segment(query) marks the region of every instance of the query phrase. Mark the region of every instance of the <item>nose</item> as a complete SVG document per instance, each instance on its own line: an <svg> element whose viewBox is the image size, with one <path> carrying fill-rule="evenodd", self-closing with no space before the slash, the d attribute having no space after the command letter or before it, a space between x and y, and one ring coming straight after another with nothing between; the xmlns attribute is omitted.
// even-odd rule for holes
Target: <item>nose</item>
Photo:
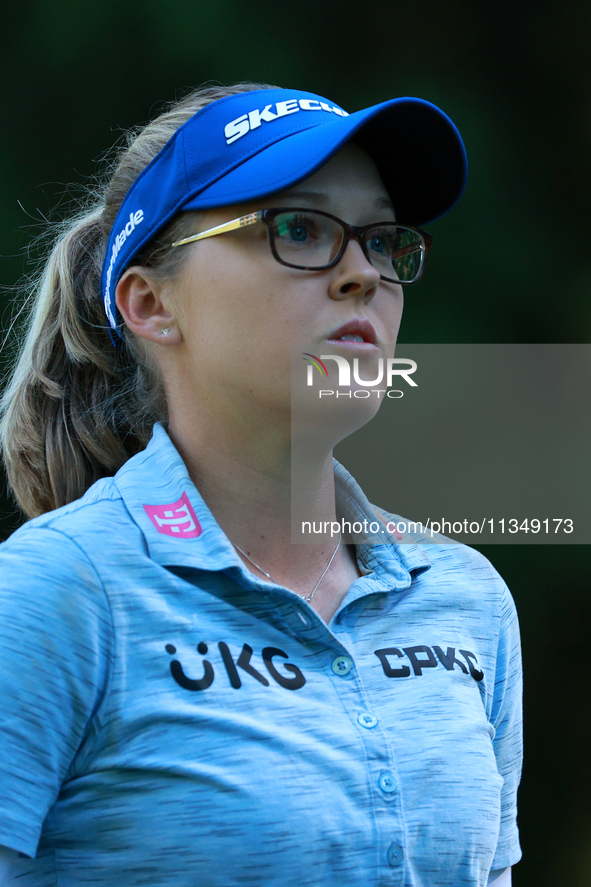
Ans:
<svg viewBox="0 0 591 887"><path fill-rule="evenodd" d="M365 255L358 241L351 238L340 260L333 270L336 272L329 283L329 294L332 299L339 301L351 296L361 299L365 304L369 303L376 293L380 279L380 275L377 269L373 267Z"/></svg>

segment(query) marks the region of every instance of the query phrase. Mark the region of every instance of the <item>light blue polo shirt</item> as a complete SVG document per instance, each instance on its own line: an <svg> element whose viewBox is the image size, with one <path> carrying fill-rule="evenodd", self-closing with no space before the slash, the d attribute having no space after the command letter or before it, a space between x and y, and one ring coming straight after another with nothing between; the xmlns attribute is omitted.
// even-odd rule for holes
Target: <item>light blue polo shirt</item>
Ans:
<svg viewBox="0 0 591 887"><path fill-rule="evenodd" d="M515 801L521 763L521 669L518 625L512 597L487 559L465 545L422 541L356 547L363 576L352 585L328 626L301 596L250 574L207 508L164 429L156 425L152 442L113 477L99 481L79 501L29 522L0 547L0 842L21 852L15 882L21 887L165 887L358 887L377 884L404 887L485 886L489 872L520 860ZM375 520L375 513L348 472L335 464L337 497L346 517Z"/></svg>

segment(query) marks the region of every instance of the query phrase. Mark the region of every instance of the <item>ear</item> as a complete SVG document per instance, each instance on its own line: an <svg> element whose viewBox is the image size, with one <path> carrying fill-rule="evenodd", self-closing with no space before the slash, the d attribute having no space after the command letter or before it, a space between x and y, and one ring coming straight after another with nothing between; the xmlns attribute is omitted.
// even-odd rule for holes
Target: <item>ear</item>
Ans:
<svg viewBox="0 0 591 887"><path fill-rule="evenodd" d="M127 327L137 335L154 342L167 345L178 344L182 338L176 319L167 306L166 291L165 285L149 276L147 269L141 266L131 266L124 273L118 283L116 290L116 304Z"/></svg>

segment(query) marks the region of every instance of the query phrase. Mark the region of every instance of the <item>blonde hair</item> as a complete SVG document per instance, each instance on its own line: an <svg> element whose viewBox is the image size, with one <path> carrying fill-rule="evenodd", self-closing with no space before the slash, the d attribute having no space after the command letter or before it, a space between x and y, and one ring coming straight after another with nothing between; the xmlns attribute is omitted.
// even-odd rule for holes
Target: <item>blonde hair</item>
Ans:
<svg viewBox="0 0 591 887"><path fill-rule="evenodd" d="M130 132L111 167L110 181L98 192L90 191L80 212L59 227L42 272L28 289L29 321L18 362L0 402L0 445L12 493L23 511L31 518L79 498L97 479L114 474L129 458L147 445L155 421L166 421L167 412L160 376L142 340L121 326L126 346L115 348L110 339L99 289L100 276L109 233L128 188L182 124L207 104L231 94L272 87L266 84L239 83L228 87L202 87L187 95L142 129ZM194 233L195 213L179 213L134 261L151 265L151 272L164 279L174 279L183 260L183 251L161 251L161 245ZM160 248L158 259L150 257Z"/></svg>

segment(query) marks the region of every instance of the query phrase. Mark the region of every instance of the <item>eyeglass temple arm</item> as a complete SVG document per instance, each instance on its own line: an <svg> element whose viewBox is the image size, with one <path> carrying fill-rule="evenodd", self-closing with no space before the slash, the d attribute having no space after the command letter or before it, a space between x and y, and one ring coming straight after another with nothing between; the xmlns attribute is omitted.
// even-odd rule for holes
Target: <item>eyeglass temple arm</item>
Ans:
<svg viewBox="0 0 591 887"><path fill-rule="evenodd" d="M395 257L398 258L412 253L422 249L421 244L416 243L405 247L395 250ZM425 249L427 253L432 245L432 236L423 231L421 233L425 241Z"/></svg>
<svg viewBox="0 0 591 887"><path fill-rule="evenodd" d="M258 211L227 222L208 230L172 243L171 246L174 247L197 241L228 232L253 224L263 219L263 211Z"/></svg>

